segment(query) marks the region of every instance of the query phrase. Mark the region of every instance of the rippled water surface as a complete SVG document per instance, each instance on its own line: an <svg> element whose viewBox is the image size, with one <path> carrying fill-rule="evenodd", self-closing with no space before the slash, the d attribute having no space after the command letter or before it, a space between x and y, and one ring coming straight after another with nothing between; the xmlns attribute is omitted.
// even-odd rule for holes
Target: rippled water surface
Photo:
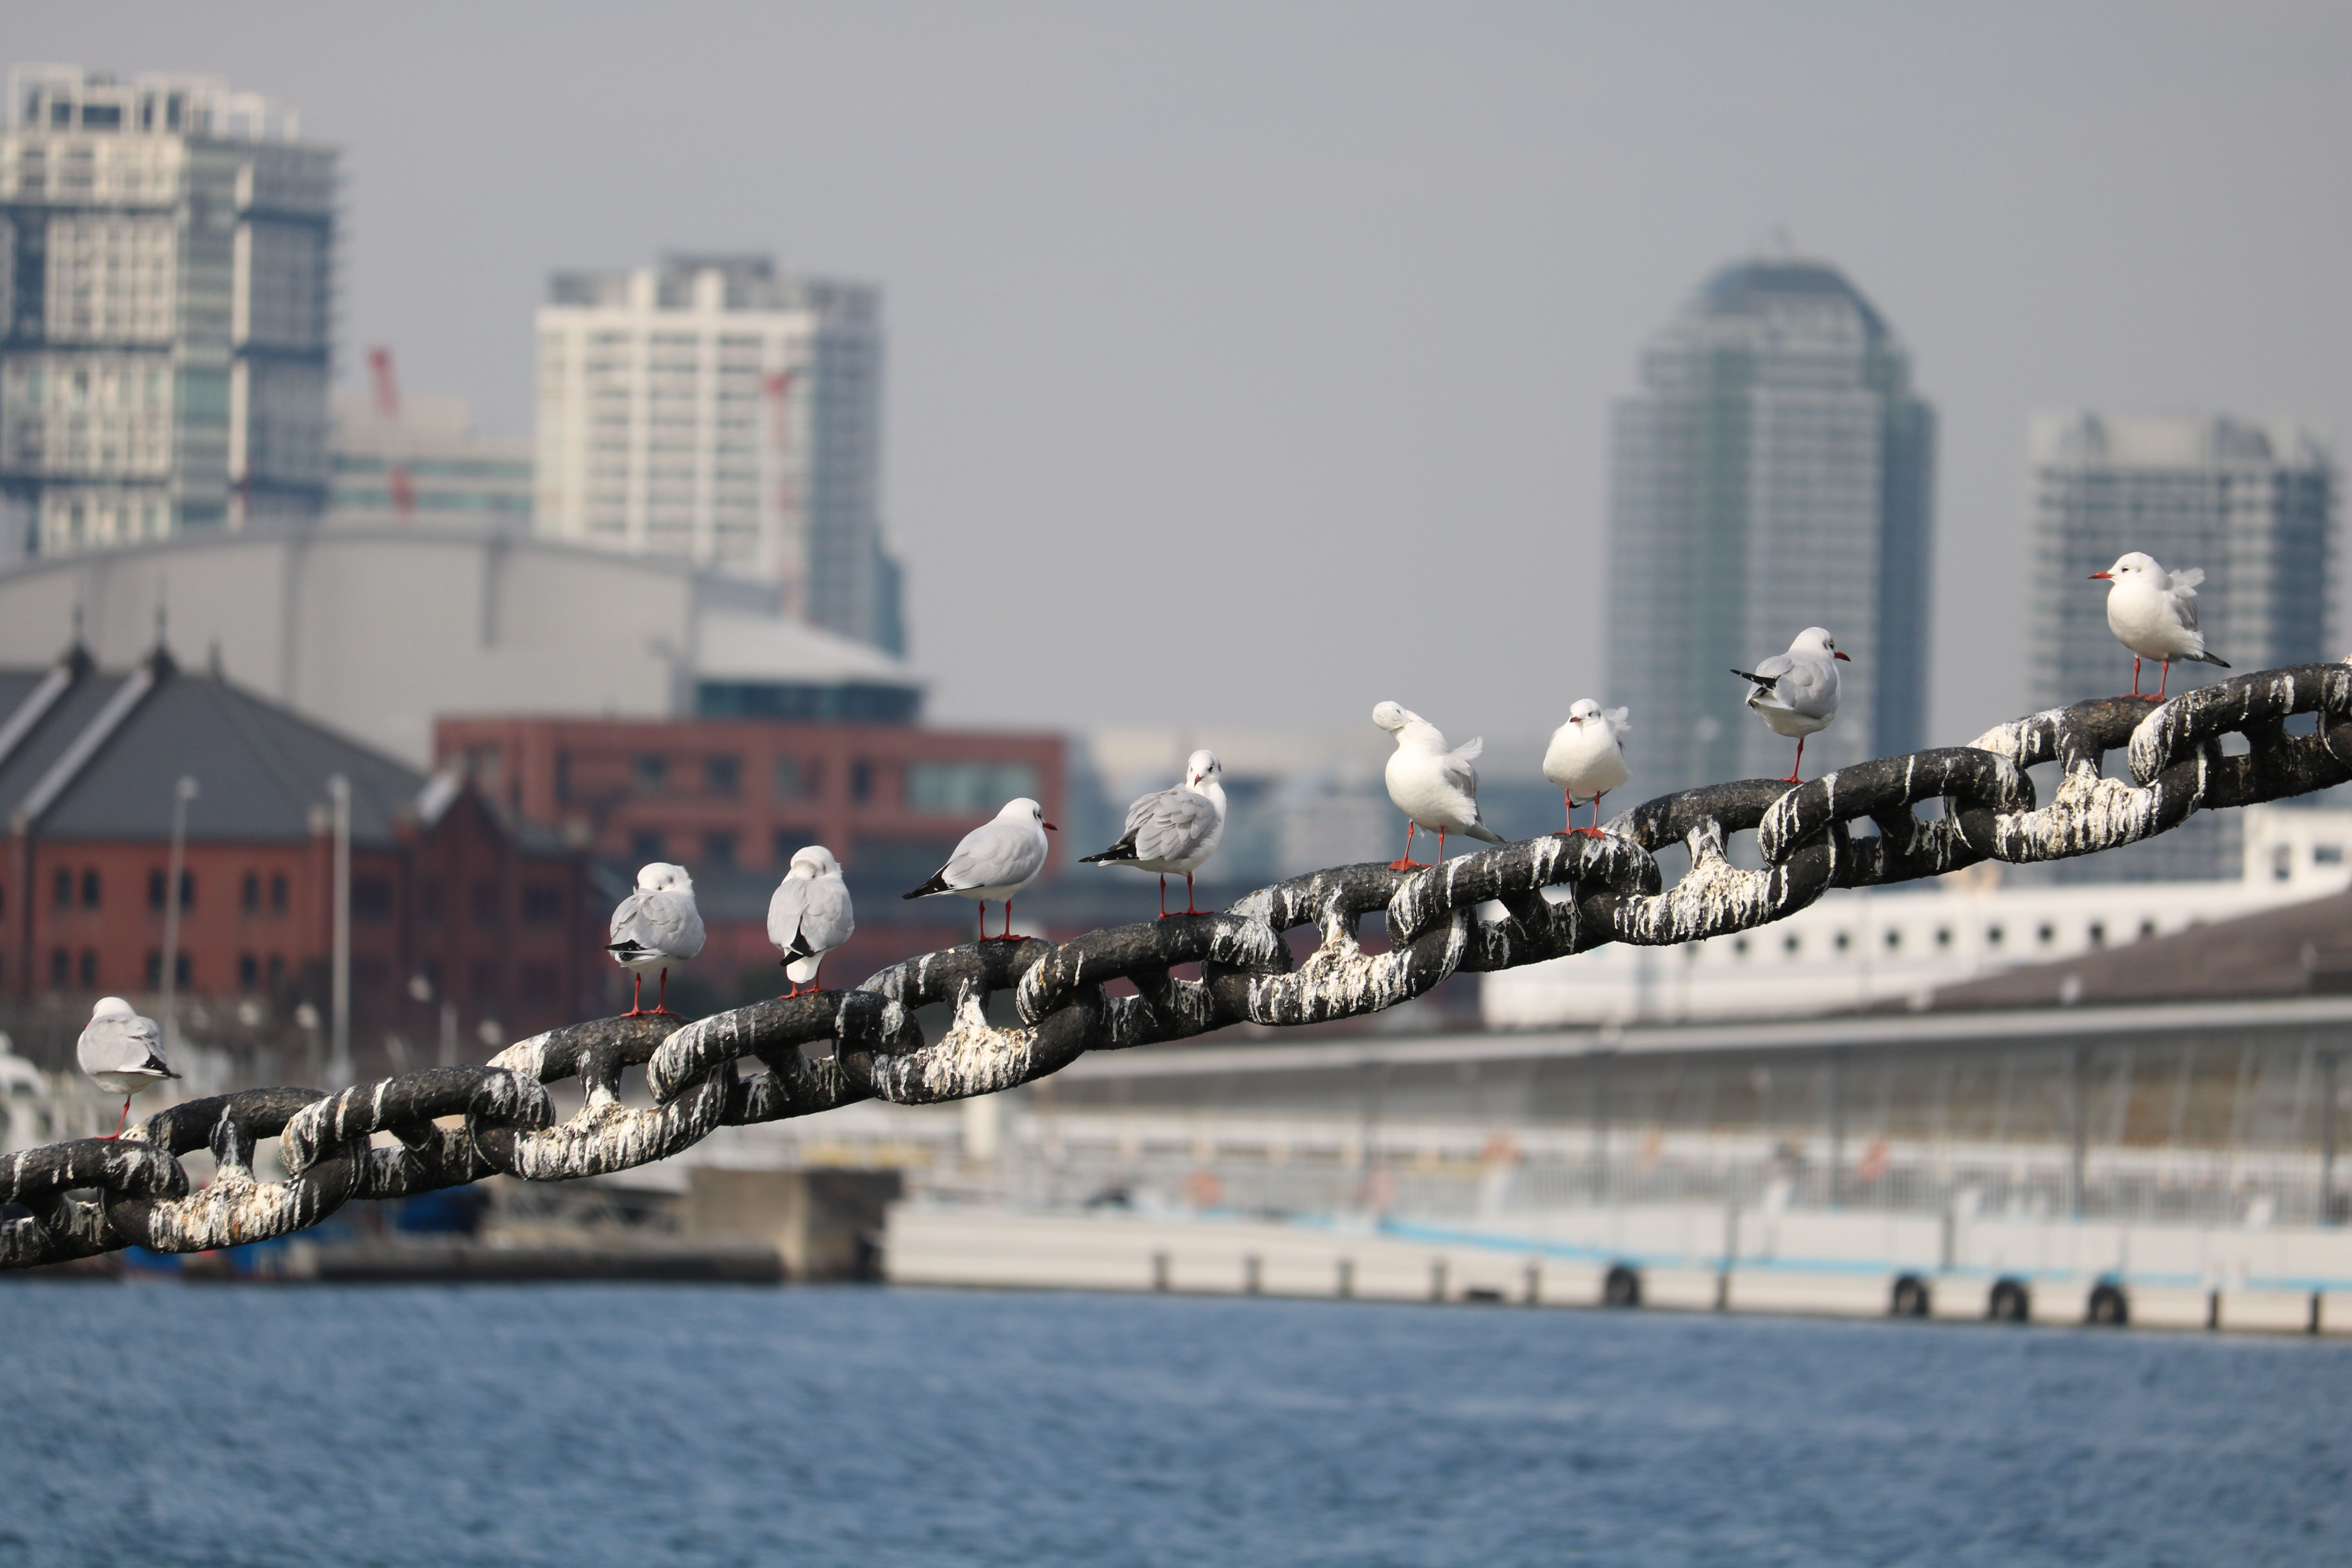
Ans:
<svg viewBox="0 0 2352 1568"><path fill-rule="evenodd" d="M2352 1559L2352 1349L2336 1343L1949 1326L1261 1300L731 1288L221 1288L0 1283L0 1562L41 1564L604 1564L1905 1563L2342 1563Z"/></svg>

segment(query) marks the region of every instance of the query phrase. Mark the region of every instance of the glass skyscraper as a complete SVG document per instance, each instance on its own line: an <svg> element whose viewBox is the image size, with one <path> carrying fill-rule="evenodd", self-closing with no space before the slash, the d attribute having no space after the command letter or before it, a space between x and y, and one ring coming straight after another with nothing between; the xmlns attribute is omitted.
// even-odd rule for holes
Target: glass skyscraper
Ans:
<svg viewBox="0 0 2352 1568"><path fill-rule="evenodd" d="M1630 704L1635 726L1627 742L1636 799L1725 779L1785 775L1795 749L1742 708L1748 687L1728 672L1783 650L1806 626L1824 626L1854 662L1844 666L1841 712L1833 727L1807 743L1806 774L1924 744L1932 537L1933 410L1912 392L1908 356L1882 316L1838 270L1819 261L1773 258L1738 262L1717 272L1648 343L1642 357L1643 391L1616 404L1612 434L1608 702Z"/></svg>

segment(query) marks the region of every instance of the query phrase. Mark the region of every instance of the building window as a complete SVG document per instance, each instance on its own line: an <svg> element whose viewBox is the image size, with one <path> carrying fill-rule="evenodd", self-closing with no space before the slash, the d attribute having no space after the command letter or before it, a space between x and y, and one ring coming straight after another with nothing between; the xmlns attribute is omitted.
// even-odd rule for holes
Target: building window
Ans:
<svg viewBox="0 0 2352 1568"><path fill-rule="evenodd" d="M147 989L153 991L161 989L163 967L162 955L160 952L151 950L147 956L146 981ZM192 959L189 953L183 952L178 954L174 968L176 987L188 990L192 985Z"/></svg>
<svg viewBox="0 0 2352 1568"><path fill-rule="evenodd" d="M2153 939L2158 933L2157 922L2151 919L2141 921L2138 929L2138 937L2142 940Z"/></svg>
<svg viewBox="0 0 2352 1568"><path fill-rule="evenodd" d="M1851 943L1850 934L1846 931L1842 930L1833 934L1833 945L1836 951L1843 952L1849 951Z"/></svg>
<svg viewBox="0 0 2352 1568"><path fill-rule="evenodd" d="M819 760L781 756L774 761L774 798L788 801L813 798L820 792L822 767Z"/></svg>
<svg viewBox="0 0 2352 1568"><path fill-rule="evenodd" d="M2272 874L2274 881L2284 882L2291 879L2293 873L2293 847L2287 845L2274 846L2272 854Z"/></svg>
<svg viewBox="0 0 2352 1568"><path fill-rule="evenodd" d="M488 1009L497 1005L499 978L499 964L493 960L478 960L470 966L469 976L474 1002L478 1007Z"/></svg>
<svg viewBox="0 0 2352 1568"><path fill-rule="evenodd" d="M649 753L639 755L635 759L633 772L635 787L641 794L656 795L666 790L669 763L665 755Z"/></svg>
<svg viewBox="0 0 2352 1568"><path fill-rule="evenodd" d="M732 798L740 793L741 763L740 757L730 755L714 755L705 759L704 769L706 789L710 795Z"/></svg>
<svg viewBox="0 0 2352 1568"><path fill-rule="evenodd" d="M353 878L350 890L352 915L355 920L381 921L390 919L394 911L394 889L390 879L379 876Z"/></svg>
<svg viewBox="0 0 2352 1568"><path fill-rule="evenodd" d="M249 993L255 989L259 980L260 967L257 956L251 952L242 952L237 959L238 984L241 990Z"/></svg>
<svg viewBox="0 0 2352 1568"><path fill-rule="evenodd" d="M257 873L248 872L243 878L241 889L241 906L247 913L257 913L260 910L262 900L261 881Z"/></svg>
<svg viewBox="0 0 2352 1568"><path fill-rule="evenodd" d="M420 917L425 923L437 925L444 920L444 891L442 884L436 879L427 879L421 884L419 889L419 906Z"/></svg>
<svg viewBox="0 0 2352 1568"><path fill-rule="evenodd" d="M80 897L82 908L95 910L101 907L102 884L100 873L95 867L83 869L80 880Z"/></svg>
<svg viewBox="0 0 2352 1568"><path fill-rule="evenodd" d="M289 879L282 874L272 876L270 886L270 905L273 913L285 914L289 908Z"/></svg>
<svg viewBox="0 0 2352 1568"><path fill-rule="evenodd" d="M499 883L490 880L476 880L471 889L471 907L474 921L480 925L494 926L499 923L502 909Z"/></svg>
<svg viewBox="0 0 2352 1568"><path fill-rule="evenodd" d="M641 864L660 861L664 852L663 837L656 830L640 830L631 835L631 857Z"/></svg>
<svg viewBox="0 0 2352 1568"><path fill-rule="evenodd" d="M2314 844L2311 850L2312 863L2316 866L2341 866L2345 859L2345 848L2342 844L2333 843Z"/></svg>
<svg viewBox="0 0 2352 1568"><path fill-rule="evenodd" d="M1792 933L1783 937L1782 944L1785 955L1789 958L1793 959L1799 956L1801 947L1801 938Z"/></svg>
<svg viewBox="0 0 2352 1568"><path fill-rule="evenodd" d="M267 983L271 991L275 992L282 988L286 980L286 963L282 954L273 953L268 958L266 969Z"/></svg>
<svg viewBox="0 0 2352 1568"><path fill-rule="evenodd" d="M992 815L1013 798L1040 796L1040 784L1037 768L1026 763L916 763L906 769L905 803L909 811L947 815Z"/></svg>
<svg viewBox="0 0 2352 1568"><path fill-rule="evenodd" d="M1890 928L1884 932L1884 946L1890 952L1898 951L1901 944L1901 933L1899 929Z"/></svg>
<svg viewBox="0 0 2352 1568"><path fill-rule="evenodd" d="M1998 924L1987 927L1986 941L1989 945L1998 947L2003 940L2003 928Z"/></svg>
<svg viewBox="0 0 2352 1568"><path fill-rule="evenodd" d="M1939 927L1936 933L1936 944L1940 949L1948 949L1952 944L1952 932L1949 927Z"/></svg>
<svg viewBox="0 0 2352 1568"><path fill-rule="evenodd" d="M874 763L865 759L856 759L851 765L849 784L852 800L862 802L870 800L875 793L877 770Z"/></svg>
<svg viewBox="0 0 2352 1568"><path fill-rule="evenodd" d="M100 976L100 955L95 950L85 949L79 956L79 979L82 989L94 991L98 988Z"/></svg>
<svg viewBox="0 0 2352 1568"><path fill-rule="evenodd" d="M2105 939L2105 931L2103 922L2093 922L2087 927L2086 935L2089 944L2095 948L2103 946Z"/></svg>
<svg viewBox="0 0 2352 1568"><path fill-rule="evenodd" d="M709 831L702 835L702 853L707 865L718 869L733 868L738 850L738 836L732 831Z"/></svg>
<svg viewBox="0 0 2352 1568"><path fill-rule="evenodd" d="M2037 929L2037 940L2040 944L2046 946L2052 944L2055 938L2055 930L2052 924L2042 923Z"/></svg>
<svg viewBox="0 0 2352 1568"><path fill-rule="evenodd" d="M53 887L53 907L58 910L70 910L73 906L75 880L73 872L68 868L60 868L54 873Z"/></svg>
<svg viewBox="0 0 2352 1568"><path fill-rule="evenodd" d="M52 989L61 991L68 989L71 982L71 954L65 949L59 948L53 951L50 966ZM160 973L160 963L155 967Z"/></svg>
<svg viewBox="0 0 2352 1568"><path fill-rule="evenodd" d="M525 884L522 893L521 911L524 923L536 926L551 926L561 923L563 911L563 890L560 886L545 883Z"/></svg>
<svg viewBox="0 0 2352 1568"><path fill-rule="evenodd" d="M149 881L149 903L152 910L162 910L165 904L165 890L168 881L167 871L156 869L151 871ZM193 872L183 871L180 884L180 907L184 910L193 907L194 884Z"/></svg>
<svg viewBox="0 0 2352 1568"><path fill-rule="evenodd" d="M816 829L803 826L793 825L774 828L772 838L773 859L779 866L788 866L793 856L802 847L815 844L818 837Z"/></svg>

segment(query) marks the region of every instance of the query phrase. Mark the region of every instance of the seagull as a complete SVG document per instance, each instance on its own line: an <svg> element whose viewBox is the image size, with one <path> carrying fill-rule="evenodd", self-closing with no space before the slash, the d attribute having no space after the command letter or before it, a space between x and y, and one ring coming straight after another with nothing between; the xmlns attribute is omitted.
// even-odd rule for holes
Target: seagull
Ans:
<svg viewBox="0 0 2352 1568"><path fill-rule="evenodd" d="M162 1053L156 1021L138 1015L127 1001L115 995L100 998L78 1042L78 1060L82 1071L105 1091L124 1095L123 1110L116 1130L108 1139L119 1138L125 1126L131 1098L164 1079L177 1079L182 1076L171 1070Z"/></svg>
<svg viewBox="0 0 2352 1568"><path fill-rule="evenodd" d="M1389 865L1394 870L1420 868L1410 856L1416 827L1435 831L1440 837L1439 859L1443 861L1444 837L1449 829L1495 845L1506 842L1483 822L1475 796L1479 781L1472 764L1484 749L1481 737L1449 752L1443 733L1418 715L1392 701L1382 701L1373 710L1373 723L1395 735L1397 748L1387 762L1384 777L1391 801L1408 816L1408 837L1403 857Z"/></svg>
<svg viewBox="0 0 2352 1568"><path fill-rule="evenodd" d="M782 963L793 985L790 996L801 995L803 984L813 994L824 954L847 941L855 930L854 907L838 862L824 846L810 846L798 850L770 901L767 928L771 941L785 953Z"/></svg>
<svg viewBox="0 0 2352 1568"><path fill-rule="evenodd" d="M1566 832L1599 837L1598 802L1601 795L1624 783L1630 774L1620 746L1622 736L1631 729L1626 707L1603 710L1594 700L1583 699L1572 704L1568 721L1553 733L1541 763L1545 778L1564 790ZM1593 826L1577 830L1572 826L1573 795L1583 792L1593 810Z"/></svg>
<svg viewBox="0 0 2352 1568"><path fill-rule="evenodd" d="M637 874L635 889L614 910L609 930L612 940L607 948L616 962L635 973L632 1009L625 1016L670 1014L665 1004L667 967L694 958L705 946L706 931L695 900L690 877L683 867L657 862L645 865ZM642 973L647 968L660 969L660 990L656 1009L644 1010L641 1005Z"/></svg>
<svg viewBox="0 0 2352 1568"><path fill-rule="evenodd" d="M2159 702L2168 679L2169 664L2177 660L2210 663L2228 669L2229 663L2207 650L2199 625L2194 592L2206 574L2199 568L2168 574L2152 557L2135 551L2122 554L2109 569L2090 574L2090 579L2111 582L2105 610L2112 634L2135 655L2133 698L2140 698L2141 663L2146 658L2159 658L2163 666L2158 692L2146 700Z"/></svg>
<svg viewBox="0 0 2352 1568"><path fill-rule="evenodd" d="M1730 671L1754 684L1745 701L1776 734L1799 740L1797 759L1786 782L1798 782L1805 737L1825 729L1835 718L1840 700L1840 679L1835 662L1851 660L1836 647L1828 631L1815 626L1800 633L1785 654L1762 660L1755 672Z"/></svg>
<svg viewBox="0 0 2352 1568"><path fill-rule="evenodd" d="M1050 844L1045 835L1058 828L1044 819L1042 805L1031 798L1018 797L1007 803L994 818L966 835L945 864L925 884L901 896L910 900L950 892L980 901L980 942L1016 940L1010 930L1011 898L1035 879L1045 866ZM1003 901L1003 936L991 939L985 932L985 900Z"/></svg>
<svg viewBox="0 0 2352 1568"><path fill-rule="evenodd" d="M1167 874L1183 873L1187 883L1187 915L1205 914L1193 906L1193 873L1215 853L1225 822L1227 802L1221 784L1222 763L1213 752L1204 749L1193 752L1188 760L1183 781L1178 786L1146 795L1131 803L1124 820L1124 836L1110 848L1082 859L1081 864L1120 864L1160 874L1161 919L1170 916L1164 906Z"/></svg>

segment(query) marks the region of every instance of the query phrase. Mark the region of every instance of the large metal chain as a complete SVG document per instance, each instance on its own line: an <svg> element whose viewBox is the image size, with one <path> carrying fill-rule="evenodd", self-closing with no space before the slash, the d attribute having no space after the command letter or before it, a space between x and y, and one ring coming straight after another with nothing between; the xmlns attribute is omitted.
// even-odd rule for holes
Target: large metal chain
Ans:
<svg viewBox="0 0 2352 1568"><path fill-rule="evenodd" d="M619 1016L562 1027L510 1047L484 1066L425 1069L341 1090L267 1088L188 1101L150 1117L115 1141L77 1139L0 1160L0 1199L30 1212L0 1224L0 1268L24 1268L137 1246L165 1253L203 1250L282 1237L320 1222L352 1198L397 1198L502 1174L541 1182L608 1173L674 1156L720 1128L806 1115L866 1099L923 1104L996 1092L1055 1073L1084 1053L1183 1039L1244 1021L1277 1027L1367 1015L1417 997L1455 973L1507 970L1617 942L1668 946L1753 929L1802 910L1829 889L1919 880L1988 859L2030 865L2114 849L2171 830L2194 814L2303 795L2352 780L2352 667L2326 663L2235 677L2161 703L2112 698L2040 713L1992 730L1971 744L1865 763L1804 783L1746 780L1664 795L1621 815L1599 838L1559 833L1485 850L1413 872L1367 863L1292 879L1250 894L1223 911L1096 931L1060 944L1036 939L957 946L891 965L856 989L761 1002L699 1020ZM257 1142L277 1135L286 1180L257 1181L251 1167ZM559 1123L544 1086L577 1077L585 1103ZM1737 868L1725 853L1732 835L1753 830L1765 868ZM208 1146L216 1164L212 1181L195 1190L178 1155ZM1655 852L1674 843L1687 848L1690 868L1667 890ZM2041 805L2026 769L2052 762L2063 770L2053 798ZM1366 952L1358 926L1384 910L1389 949ZM1012 991L1021 1026L992 1025L989 998ZM929 1040L915 1011L945 1004L951 1022ZM1296 963L1284 933L1310 925L1319 945ZM624 1100L624 1073L642 1067L649 1106ZM2106 755L2126 750L2132 782L2104 776ZM2316 715L2311 733L2289 734L2290 718Z"/></svg>

